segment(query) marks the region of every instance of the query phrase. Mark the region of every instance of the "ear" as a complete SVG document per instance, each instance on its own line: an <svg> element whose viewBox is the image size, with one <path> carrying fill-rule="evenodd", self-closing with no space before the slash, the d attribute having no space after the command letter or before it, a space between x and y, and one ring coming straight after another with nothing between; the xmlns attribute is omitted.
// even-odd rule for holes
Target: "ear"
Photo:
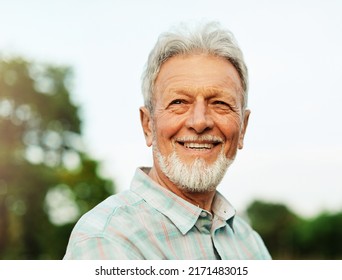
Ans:
<svg viewBox="0 0 342 280"><path fill-rule="evenodd" d="M140 119L144 134L146 143L146 144L149 148L152 144L153 136L152 124L152 120L150 112L146 107L140 107Z"/></svg>
<svg viewBox="0 0 342 280"><path fill-rule="evenodd" d="M250 114L251 113L250 110L245 110L243 117L243 122L241 128L239 139L238 148L241 149L243 148L244 137L246 132L247 127Z"/></svg>

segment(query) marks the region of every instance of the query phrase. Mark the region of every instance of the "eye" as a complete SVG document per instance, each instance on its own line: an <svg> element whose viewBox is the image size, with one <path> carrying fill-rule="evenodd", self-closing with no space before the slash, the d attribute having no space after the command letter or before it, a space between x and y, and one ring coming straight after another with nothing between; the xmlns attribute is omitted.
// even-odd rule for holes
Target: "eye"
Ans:
<svg viewBox="0 0 342 280"><path fill-rule="evenodd" d="M181 99L176 99L172 100L171 98L169 105L165 108L167 109L171 112L177 114L182 114L186 112L189 108L189 100Z"/></svg>
<svg viewBox="0 0 342 280"><path fill-rule="evenodd" d="M219 100L215 101L214 100L213 104L218 105L223 105L229 107L230 107L229 104L226 103L226 102Z"/></svg>
<svg viewBox="0 0 342 280"><path fill-rule="evenodd" d="M222 111L227 112L235 111L234 105L233 107L231 104L221 100L216 100L212 102L212 106L218 110Z"/></svg>
<svg viewBox="0 0 342 280"><path fill-rule="evenodd" d="M180 99L176 99L174 100L169 104L172 105L178 105L183 104L186 102L184 100Z"/></svg>

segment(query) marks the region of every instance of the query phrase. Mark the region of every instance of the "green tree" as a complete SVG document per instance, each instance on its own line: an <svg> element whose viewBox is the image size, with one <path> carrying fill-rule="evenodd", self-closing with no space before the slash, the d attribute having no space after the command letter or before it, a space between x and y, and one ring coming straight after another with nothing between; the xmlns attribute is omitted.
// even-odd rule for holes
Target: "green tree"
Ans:
<svg viewBox="0 0 342 280"><path fill-rule="evenodd" d="M284 205L280 204L268 203L260 201L255 201L248 207L247 212L252 225L261 235L271 254L274 259L342 259L342 244L341 240L342 232L342 212L338 213L322 213L313 218L304 219L295 214Z"/></svg>
<svg viewBox="0 0 342 280"><path fill-rule="evenodd" d="M274 259L289 259L298 254L298 249L296 248L294 239L295 237L294 232L302 220L295 214L282 204L268 203L260 201L254 201L247 209L247 213L253 227L262 237L271 254Z"/></svg>
<svg viewBox="0 0 342 280"><path fill-rule="evenodd" d="M342 243L341 239L342 235L342 212L338 213L330 213L324 212L313 218L309 219L302 223L300 227L298 227L295 233L296 235L296 247L301 251L302 258L311 259L342 259Z"/></svg>
<svg viewBox="0 0 342 280"><path fill-rule="evenodd" d="M101 177L98 173L99 163L86 153L81 140L81 121L79 115L79 108L72 101L70 97L70 86L72 79L72 70L67 67L57 67L29 62L19 58L0 59L0 259L59 259L63 256L71 230L76 220L84 213L93 207L102 200L114 192L114 185L112 181Z"/></svg>

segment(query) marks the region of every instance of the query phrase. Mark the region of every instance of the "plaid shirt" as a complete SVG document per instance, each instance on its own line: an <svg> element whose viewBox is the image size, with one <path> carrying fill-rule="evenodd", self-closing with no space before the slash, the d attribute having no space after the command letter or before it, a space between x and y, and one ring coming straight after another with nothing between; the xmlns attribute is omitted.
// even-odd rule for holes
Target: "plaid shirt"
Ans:
<svg viewBox="0 0 342 280"><path fill-rule="evenodd" d="M229 203L218 191L213 201L212 214L184 200L156 183L141 169L137 169L136 173L133 179L130 190L119 193L108 198L82 217L76 225L71 235L64 259L147 259L151 260L164 259L171 259L176 260L187 259L191 260L202 259L212 260L219 259L270 259L269 253L259 235L246 223L242 219L235 215L235 211Z"/></svg>

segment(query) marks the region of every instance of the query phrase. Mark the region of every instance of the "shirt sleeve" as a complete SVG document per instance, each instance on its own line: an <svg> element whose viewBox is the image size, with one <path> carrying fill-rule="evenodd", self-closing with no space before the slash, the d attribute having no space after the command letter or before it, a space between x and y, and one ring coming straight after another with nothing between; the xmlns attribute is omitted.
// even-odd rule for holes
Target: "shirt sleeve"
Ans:
<svg viewBox="0 0 342 280"><path fill-rule="evenodd" d="M271 260L272 258L267 248L264 243L264 242L260 236L257 232L253 231L254 238L256 242L257 246L259 250L258 250L260 257L260 259L267 260Z"/></svg>
<svg viewBox="0 0 342 280"><path fill-rule="evenodd" d="M143 259L143 256L139 252L134 246L128 242L118 242L105 237L89 237L70 245L69 245L66 253L63 259L66 260L130 260L136 260Z"/></svg>

